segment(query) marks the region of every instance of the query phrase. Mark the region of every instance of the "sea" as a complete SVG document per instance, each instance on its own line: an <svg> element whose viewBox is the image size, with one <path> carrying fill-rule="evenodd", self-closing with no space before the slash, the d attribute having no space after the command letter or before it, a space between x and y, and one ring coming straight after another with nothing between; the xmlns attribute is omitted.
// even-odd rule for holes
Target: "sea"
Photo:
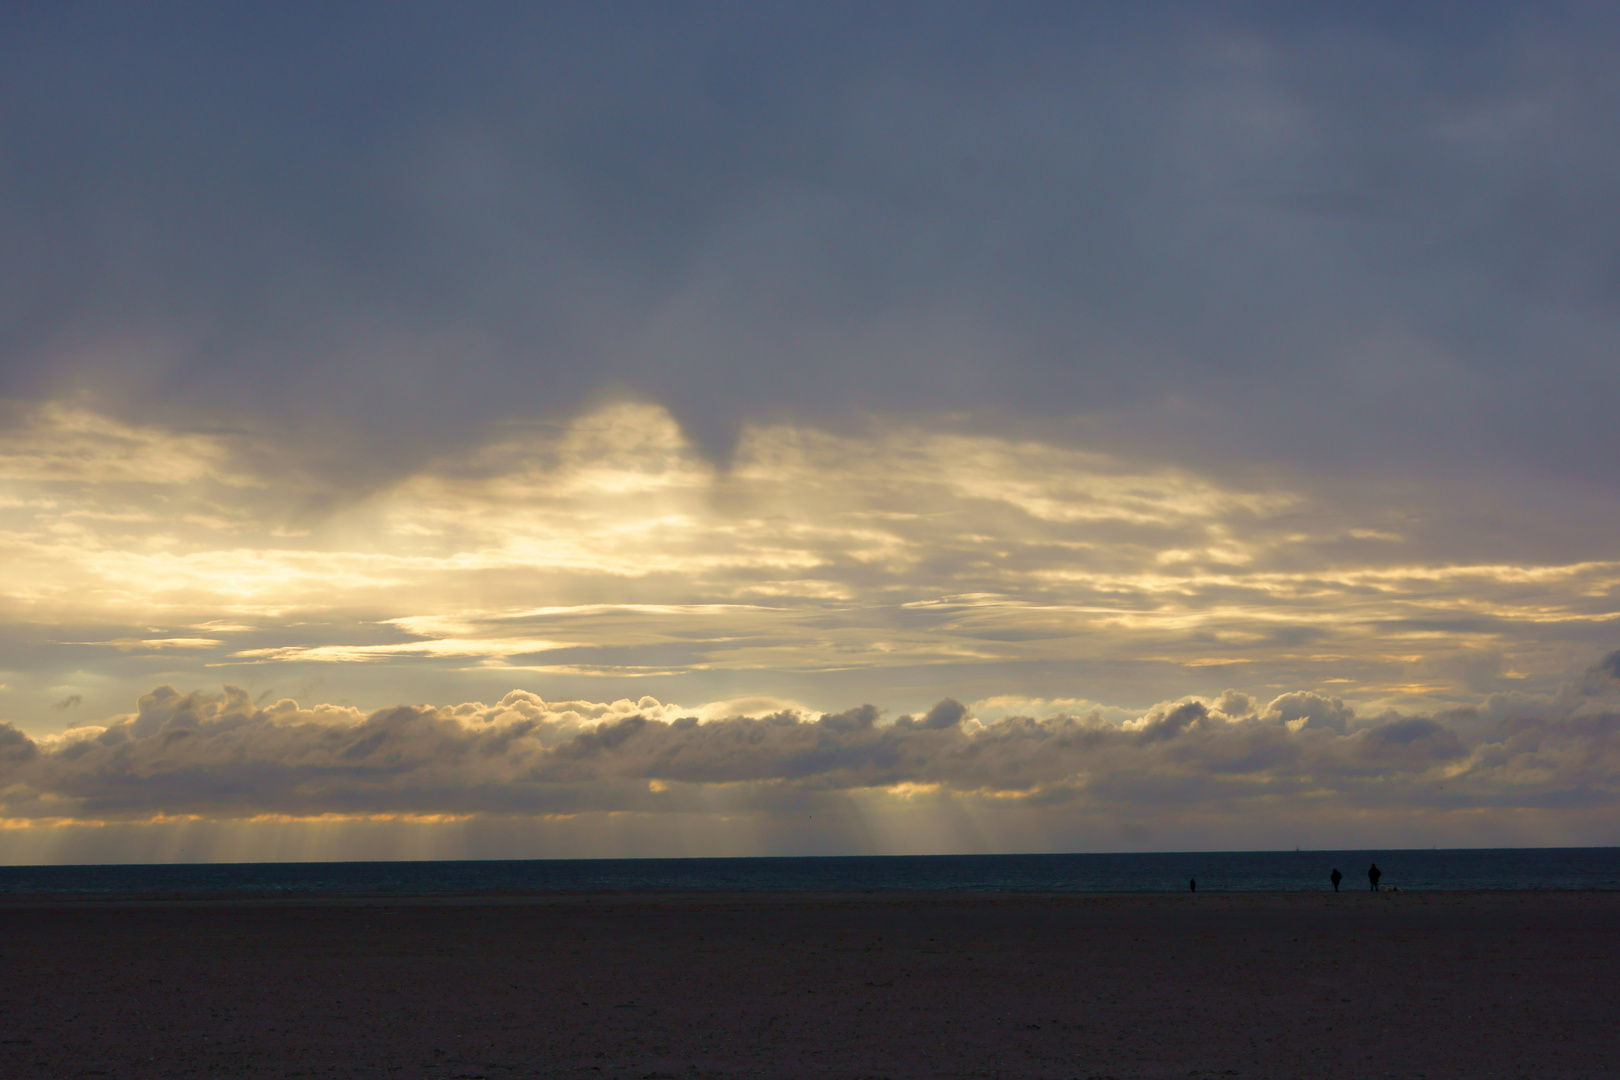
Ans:
<svg viewBox="0 0 1620 1080"><path fill-rule="evenodd" d="M1382 872L1381 887L1405 890L1620 890L1620 848L1427 849L1376 851L1277 851L633 859L230 863L134 865L53 865L0 867L0 894L165 895L421 895L531 893L810 892L814 893L941 892L1187 892L1195 879L1199 892L1325 891L1334 867L1344 873L1343 890L1369 889L1367 869L1375 861Z"/></svg>

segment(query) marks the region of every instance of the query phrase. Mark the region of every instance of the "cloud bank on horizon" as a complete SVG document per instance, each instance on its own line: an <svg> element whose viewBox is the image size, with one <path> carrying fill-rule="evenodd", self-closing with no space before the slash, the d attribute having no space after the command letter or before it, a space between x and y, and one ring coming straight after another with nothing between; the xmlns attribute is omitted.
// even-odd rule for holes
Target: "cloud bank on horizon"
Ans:
<svg viewBox="0 0 1620 1080"><path fill-rule="evenodd" d="M1620 15L1594 6L1153 4L1124 8L726 4L525 10L398 4L237 12L174 2L124 10L41 9L19 15L0 52L0 722L0 858L141 849L168 858L206 827L214 852L362 851L386 825L441 854L529 850L518 820L549 821L545 852L882 850L1300 842L1268 825L1278 812L1344 838L1394 836L1408 811L1454 840L1620 842L1598 810L1613 803L1613 672L1620 629L1620 363L1620 74ZM967 703L949 725L888 718L932 716L942 698Z"/></svg>
<svg viewBox="0 0 1620 1080"><path fill-rule="evenodd" d="M375 856L378 830L438 828L466 824L510 838L514 822L539 825L506 854L563 855L621 825L601 854L642 854L676 820L724 824L685 840L675 853L962 851L1009 845L1022 849L1098 849L1150 842L1179 846L1381 843L1612 842L1620 748L1620 650L1532 715L1523 709L1460 710L1448 715L1360 717L1340 699L1296 691L1263 703L1239 691L1166 703L1122 723L1091 712L1006 716L985 723L948 697L923 714L884 721L871 705L834 714L686 715L649 697L612 703L552 702L515 690L493 705L389 708L372 713L284 700L260 708L238 687L213 696L159 688L141 699L137 712L40 741L0 724L0 857L52 854L136 861L188 830L197 857L251 859L280 825L317 823L329 832L320 855ZM131 827L148 835L131 846Z"/></svg>

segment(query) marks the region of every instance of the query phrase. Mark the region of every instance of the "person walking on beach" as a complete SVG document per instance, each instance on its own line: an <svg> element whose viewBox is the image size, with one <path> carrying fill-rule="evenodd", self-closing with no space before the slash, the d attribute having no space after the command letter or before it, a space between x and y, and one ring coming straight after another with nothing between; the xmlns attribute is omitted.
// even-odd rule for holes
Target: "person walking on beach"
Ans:
<svg viewBox="0 0 1620 1080"><path fill-rule="evenodd" d="M1374 862L1370 867L1368 872L1368 876L1370 883L1370 891L1379 891L1379 881L1381 877L1381 872Z"/></svg>
<svg viewBox="0 0 1620 1080"><path fill-rule="evenodd" d="M1197 888L1196 879L1194 878L1189 878L1190 891L1195 893Z"/></svg>
<svg viewBox="0 0 1620 1080"><path fill-rule="evenodd" d="M1335 867L1331 871L1330 880L1335 892L1339 891L1340 884L1343 876L1339 870Z"/></svg>

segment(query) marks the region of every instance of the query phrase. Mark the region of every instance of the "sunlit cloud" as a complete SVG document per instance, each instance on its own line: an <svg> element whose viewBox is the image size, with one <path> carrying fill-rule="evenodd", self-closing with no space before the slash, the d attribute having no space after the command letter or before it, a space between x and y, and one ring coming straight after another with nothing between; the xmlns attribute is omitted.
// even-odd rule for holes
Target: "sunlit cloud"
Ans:
<svg viewBox="0 0 1620 1080"><path fill-rule="evenodd" d="M1117 688L1063 686L1049 674L1072 659L1182 670L1189 686L1212 668L1256 690L1287 684L1334 685L1359 702L1421 709L1461 706L1520 682L1543 693L1585 662L1620 622L1620 561L1460 562L1417 558L1411 540L1356 535L1355 510L1307 489L1244 488L1176 468L1134 469L1106 454L997 435L879 423L843 435L789 424L747 427L729 469L702 459L662 408L622 403L565 424L510 426L473 451L444 458L365 497L287 528L297 486L273 488L248 474L253 447L228 434L170 435L51 406L8 435L0 550L14 570L0 586L0 608L14 627L31 627L56 665L85 667L98 655L167 656L210 681L220 669L415 667L478 678L506 670L546 679L728 678L753 692L778 695L785 677L832 705L842 676L927 671L934 690L1055 700L1080 688L1118 707L1132 704ZM992 685L1030 668L1047 669L1042 686ZM151 469L100 468L123 453L151 458ZM228 529L187 522L199 515L232 523Z"/></svg>
<svg viewBox="0 0 1620 1080"><path fill-rule="evenodd" d="M124 652L138 651L150 652L168 649L212 649L223 642L219 638L147 638L143 639L127 637L113 639L102 642L80 642L68 644L99 645L110 646Z"/></svg>
<svg viewBox="0 0 1620 1080"><path fill-rule="evenodd" d="M1402 815L1451 838L1481 819L1554 808L1611 812L1620 801L1620 684L1611 655L1586 684L1522 708L1495 708L1432 716L1391 713L1363 716L1339 698L1298 690L1265 701L1238 691L1165 703L1120 721L1097 709L982 718L948 698L921 714L888 718L870 705L822 715L770 701L715 703L693 711L646 696L612 702L553 702L516 690L495 703L389 708L365 715L352 708L281 701L257 707L237 688L217 695L181 694L165 686L143 697L136 712L38 740L0 725L0 831L162 829L188 822L295 825L399 823L434 827L521 817L554 822L616 813L655 819L749 815L791 831L806 814L859 810L865 821L904 848L908 817L919 803L975 824L931 832L929 846L958 850L1016 818L1042 836L1064 836L1066 824L1159 821L1163 838L1190 842L1202 835L1183 824L1194 817L1216 833L1260 829L1286 804L1292 827L1317 831L1346 816L1374 821L1379 837L1402 838Z"/></svg>

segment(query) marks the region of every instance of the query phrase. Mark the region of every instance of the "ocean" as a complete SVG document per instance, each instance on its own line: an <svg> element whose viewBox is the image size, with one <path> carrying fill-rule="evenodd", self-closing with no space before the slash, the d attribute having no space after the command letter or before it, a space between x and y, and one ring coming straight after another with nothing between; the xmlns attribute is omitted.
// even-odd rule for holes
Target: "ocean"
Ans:
<svg viewBox="0 0 1620 1080"><path fill-rule="evenodd" d="M38 866L0 867L0 894L408 895L525 892L669 892L692 891L856 893L895 891L1054 892L1184 892L1195 877L1200 891L1326 891L1333 867L1344 872L1344 890L1368 889L1367 867L1376 860L1385 890L1620 890L1620 848L1526 849L1430 849L1410 850L717 858Z"/></svg>

